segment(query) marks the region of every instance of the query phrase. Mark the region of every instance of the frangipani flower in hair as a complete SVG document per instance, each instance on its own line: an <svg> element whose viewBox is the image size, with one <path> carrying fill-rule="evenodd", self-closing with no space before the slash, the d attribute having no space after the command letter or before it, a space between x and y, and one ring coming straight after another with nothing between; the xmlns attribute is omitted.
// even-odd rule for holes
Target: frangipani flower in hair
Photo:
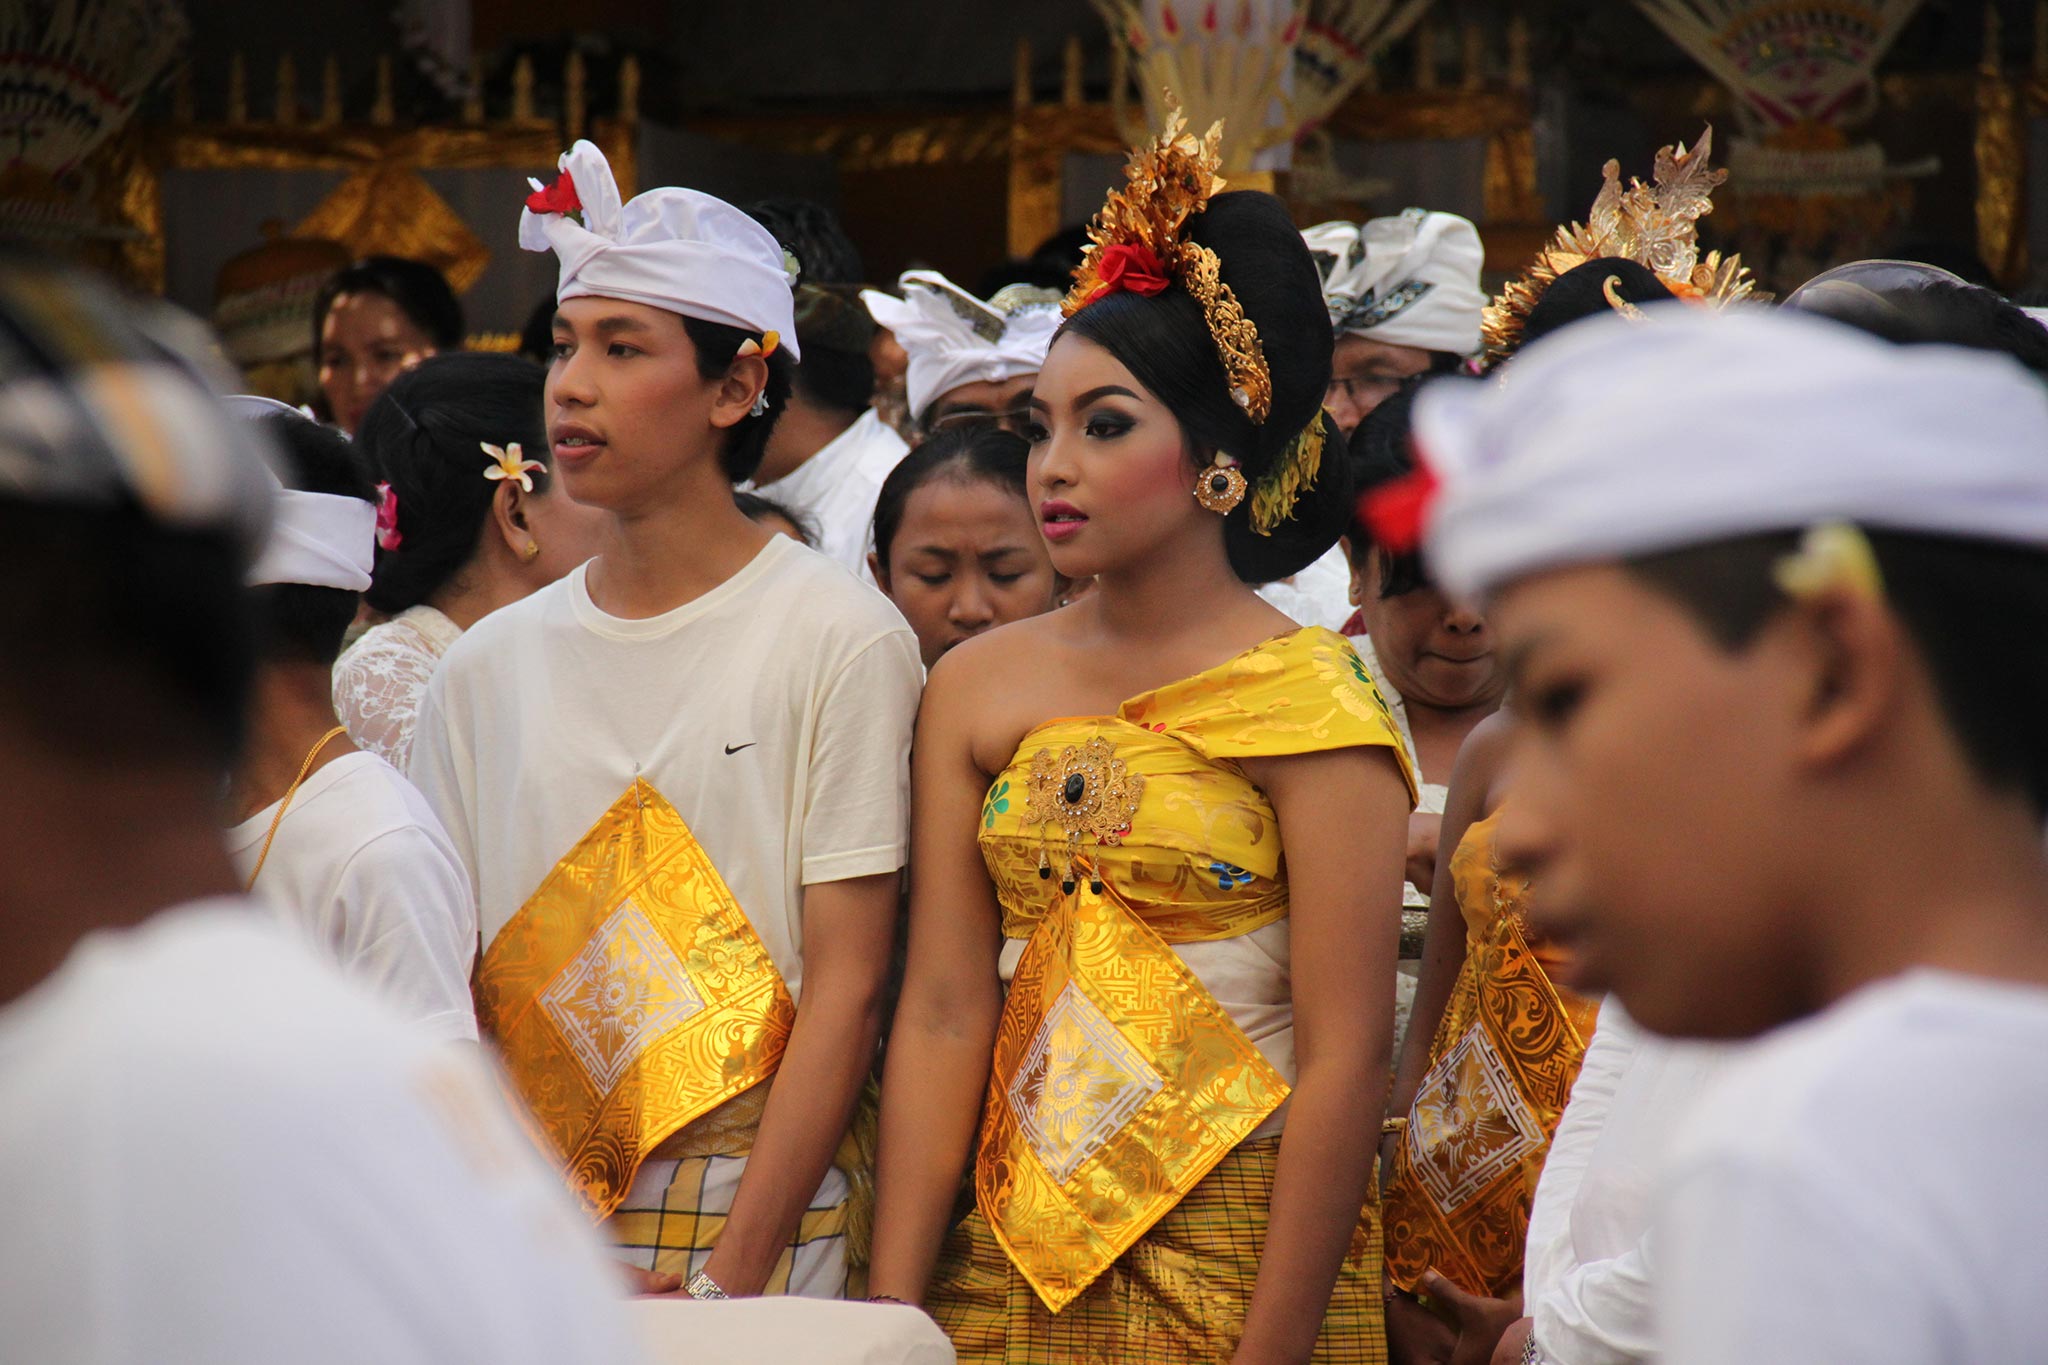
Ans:
<svg viewBox="0 0 2048 1365"><path fill-rule="evenodd" d="M484 452L491 456L494 462L484 470L484 478L494 481L516 481L526 494L534 491L532 472L546 469L541 461L522 459L522 446L515 442L504 448L486 443L479 443Z"/></svg>

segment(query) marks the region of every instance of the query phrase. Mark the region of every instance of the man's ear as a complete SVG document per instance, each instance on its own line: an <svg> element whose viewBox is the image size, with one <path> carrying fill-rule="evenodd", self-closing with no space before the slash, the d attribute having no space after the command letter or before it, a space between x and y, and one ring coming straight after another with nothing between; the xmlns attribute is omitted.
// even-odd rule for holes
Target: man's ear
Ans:
<svg viewBox="0 0 2048 1365"><path fill-rule="evenodd" d="M1904 626L1879 596L1843 587L1795 602L1788 624L1803 632L1807 693L1800 724L1802 758L1817 766L1833 766L1859 752L1898 712L1912 655Z"/></svg>
<svg viewBox="0 0 2048 1365"><path fill-rule="evenodd" d="M766 357L757 353L736 356L718 384L711 413L712 426L722 429L729 429L751 415L755 402L768 383L769 367Z"/></svg>

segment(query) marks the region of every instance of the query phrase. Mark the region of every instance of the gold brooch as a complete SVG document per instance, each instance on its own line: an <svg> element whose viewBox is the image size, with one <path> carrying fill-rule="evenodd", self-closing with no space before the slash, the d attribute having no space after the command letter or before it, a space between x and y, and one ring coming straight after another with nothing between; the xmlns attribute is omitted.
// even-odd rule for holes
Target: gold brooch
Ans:
<svg viewBox="0 0 2048 1365"><path fill-rule="evenodd" d="M1068 867L1061 891L1071 895L1077 886L1080 846L1085 835L1104 845L1117 846L1132 827L1143 789L1143 778L1129 773L1110 742L1098 735L1081 745L1067 745L1057 756L1043 748L1034 755L1028 780L1025 821L1041 828L1040 878L1050 879L1051 869L1043 842L1045 826L1059 826L1066 834ZM1099 894L1103 888L1098 867L1091 869L1090 889Z"/></svg>

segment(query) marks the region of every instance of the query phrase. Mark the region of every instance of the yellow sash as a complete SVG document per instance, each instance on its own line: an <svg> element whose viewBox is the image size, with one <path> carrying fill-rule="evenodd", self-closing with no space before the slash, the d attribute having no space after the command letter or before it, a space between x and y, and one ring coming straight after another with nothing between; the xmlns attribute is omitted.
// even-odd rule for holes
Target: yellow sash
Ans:
<svg viewBox="0 0 2048 1365"><path fill-rule="evenodd" d="M777 970L743 910L680 815L652 786L638 779L559 863L485 950L475 981L479 1023L497 1042L514 1085L561 1157L573 1187L596 1217L607 1217L621 1202L641 1161L670 1135L774 1073L793 1024L795 1009Z"/></svg>

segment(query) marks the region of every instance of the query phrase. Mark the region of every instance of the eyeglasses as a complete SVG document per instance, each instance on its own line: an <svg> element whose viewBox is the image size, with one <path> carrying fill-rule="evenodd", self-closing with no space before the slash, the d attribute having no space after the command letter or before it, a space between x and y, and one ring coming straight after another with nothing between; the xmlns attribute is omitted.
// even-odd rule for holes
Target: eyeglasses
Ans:
<svg viewBox="0 0 2048 1365"><path fill-rule="evenodd" d="M1391 395L1403 381L1394 377L1372 376L1338 376L1332 378L1326 389L1324 403L1326 407L1339 398L1353 405L1378 402Z"/></svg>
<svg viewBox="0 0 2048 1365"><path fill-rule="evenodd" d="M929 432L934 435L941 431L974 429L986 426L999 428L1025 438L1034 422L1029 405L1017 405L999 412L980 408L957 408L946 412L931 421Z"/></svg>

